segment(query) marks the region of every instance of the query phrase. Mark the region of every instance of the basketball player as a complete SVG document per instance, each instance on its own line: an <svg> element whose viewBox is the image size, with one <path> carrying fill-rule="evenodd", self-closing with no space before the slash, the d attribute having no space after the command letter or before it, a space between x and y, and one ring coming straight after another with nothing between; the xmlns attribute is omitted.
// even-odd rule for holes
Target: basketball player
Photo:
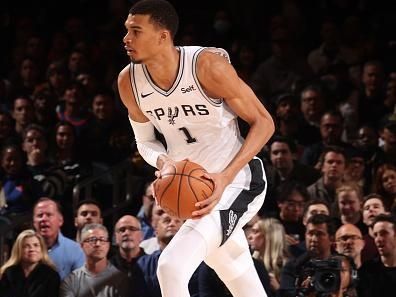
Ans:
<svg viewBox="0 0 396 297"><path fill-rule="evenodd" d="M235 297L253 296L260 297L266 294L256 273L242 227L254 216L263 204L266 188L266 179L261 160L255 157L274 132L274 125L271 117L252 91L237 75L235 70L230 64L227 52L219 48L177 47L173 42L178 26L178 16L172 5L164 0L144 0L138 2L130 9L125 25L127 32L124 38L125 49L132 62L119 73L118 84L121 99L128 109L131 126L134 132L139 152L148 163L157 168L157 177L176 161L188 159L205 167L209 173L207 177L213 180L215 187L213 194L205 200L197 203L198 210L193 213L193 219L187 220L161 255L157 272L163 297L189 297L188 281L202 260L213 268ZM250 128L245 140L241 138L237 124L237 115L246 121ZM167 149L155 138L154 128L163 133Z"/></svg>

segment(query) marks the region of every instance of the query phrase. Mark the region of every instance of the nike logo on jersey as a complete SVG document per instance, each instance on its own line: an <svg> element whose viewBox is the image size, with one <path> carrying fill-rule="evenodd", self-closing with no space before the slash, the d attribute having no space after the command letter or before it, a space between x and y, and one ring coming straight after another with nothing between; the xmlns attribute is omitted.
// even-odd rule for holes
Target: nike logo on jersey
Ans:
<svg viewBox="0 0 396 297"><path fill-rule="evenodd" d="M148 96L149 96L155 92L150 92L152 93L147 93L145 94L141 93L141 97L144 98Z"/></svg>

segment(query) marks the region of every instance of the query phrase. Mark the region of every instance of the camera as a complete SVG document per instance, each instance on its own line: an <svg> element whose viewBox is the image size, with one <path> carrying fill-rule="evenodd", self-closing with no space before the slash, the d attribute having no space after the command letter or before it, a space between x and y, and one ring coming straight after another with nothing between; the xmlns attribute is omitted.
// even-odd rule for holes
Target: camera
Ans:
<svg viewBox="0 0 396 297"><path fill-rule="evenodd" d="M314 292L317 294L315 295L321 297L328 296L332 293L338 292L340 287L340 283L341 261L338 259L330 259L326 260L312 259L304 265L301 273L298 278L297 296L301 296L302 297L309 293ZM301 284L310 276L310 282L302 287L301 288Z"/></svg>

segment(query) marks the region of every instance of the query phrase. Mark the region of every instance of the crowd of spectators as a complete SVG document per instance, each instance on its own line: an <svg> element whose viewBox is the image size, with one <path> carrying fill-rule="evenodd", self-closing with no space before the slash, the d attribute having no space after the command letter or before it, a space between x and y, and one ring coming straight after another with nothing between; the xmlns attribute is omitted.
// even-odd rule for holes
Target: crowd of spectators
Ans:
<svg viewBox="0 0 396 297"><path fill-rule="evenodd" d="M182 21L175 43L179 45L217 46L226 49L239 76L250 85L264 105L270 110L276 124L275 134L259 155L265 163L268 183L267 197L259 214L245 229L256 268L269 296L295 296L307 283L297 278L308 258L327 259L343 254L347 256L347 271L359 273L360 282L342 283L337 296L392 296L391 286L396 280L396 80L396 34L391 29L395 27L396 5L365 0L277 1L198 1L191 10L184 1L173 1ZM168 215L153 202L150 183L154 178L154 169L144 162L137 151L125 108L120 103L116 82L118 73L129 61L122 44L125 18L133 1L46 1L39 5L32 1L2 2L0 30L3 43L0 52L0 216L11 223L14 232L6 238L7 257L0 271L0 296L42 296L44 280L48 282L48 296L57 296L60 285L60 296L161 296L156 273L159 255L180 227L181 221ZM120 163L127 162L133 175L142 177L145 187L139 186L131 205L123 209L115 224L109 224L102 215L113 206L109 191L98 191L72 208L72 190L76 184ZM202 263L190 281L191 296L231 296L209 267ZM242 134L246 132L246 123L239 121Z"/></svg>

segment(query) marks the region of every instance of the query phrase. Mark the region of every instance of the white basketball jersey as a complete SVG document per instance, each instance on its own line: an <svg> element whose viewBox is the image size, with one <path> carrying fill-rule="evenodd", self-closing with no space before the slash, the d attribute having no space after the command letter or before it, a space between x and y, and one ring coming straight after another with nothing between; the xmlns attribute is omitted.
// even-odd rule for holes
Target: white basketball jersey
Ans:
<svg viewBox="0 0 396 297"><path fill-rule="evenodd" d="M205 49L216 53L229 59L228 53L222 49L214 48L190 47L178 47L180 53L179 70L175 81L169 90L163 90L153 82L147 69L144 65L131 63L130 71L132 88L138 105L143 112L165 138L169 157L177 161L186 158L203 166L210 172L219 172L224 169L239 150L242 144L242 140L238 127L236 115L222 99L209 98L204 92L198 80L196 73L196 64L199 54Z"/></svg>

